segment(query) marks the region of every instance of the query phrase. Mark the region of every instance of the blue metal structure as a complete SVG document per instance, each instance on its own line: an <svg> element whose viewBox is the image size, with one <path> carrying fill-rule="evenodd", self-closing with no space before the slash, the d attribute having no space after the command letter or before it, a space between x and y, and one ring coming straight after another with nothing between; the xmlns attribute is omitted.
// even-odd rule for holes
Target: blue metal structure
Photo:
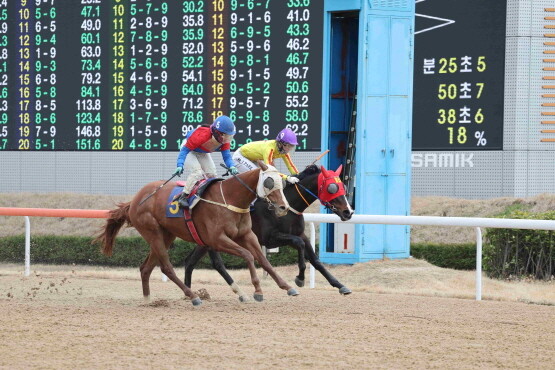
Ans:
<svg viewBox="0 0 555 370"><path fill-rule="evenodd" d="M375 214L406 215L410 214L410 160L411 148L414 18L415 0L325 0L324 25L324 63L322 148L328 148L332 151L325 161L328 168L335 169L345 160L345 142L350 120L356 116L355 182L354 207L357 214ZM320 232L320 258L323 262L349 264L384 258L408 258L410 248L409 227L396 225L356 225L354 232L354 248L345 254L333 244L335 231L340 230L332 225L322 225ZM353 107L353 98L357 93L357 107Z"/></svg>

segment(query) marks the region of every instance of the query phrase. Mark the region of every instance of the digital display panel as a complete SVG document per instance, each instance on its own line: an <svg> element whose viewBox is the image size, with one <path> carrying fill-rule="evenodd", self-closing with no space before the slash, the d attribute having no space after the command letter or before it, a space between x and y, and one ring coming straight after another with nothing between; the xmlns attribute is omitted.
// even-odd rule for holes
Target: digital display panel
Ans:
<svg viewBox="0 0 555 370"><path fill-rule="evenodd" d="M321 127L323 2L313 0L5 0L0 0L0 150L29 151L156 151L177 150L186 133L202 124L210 124L218 115L228 115L236 122L237 130L232 150L250 141L275 138L278 131L287 126L297 132L299 143L298 150L320 150Z"/></svg>
<svg viewBox="0 0 555 370"><path fill-rule="evenodd" d="M428 0L416 2L416 11L413 116L413 150L503 150L503 128L506 10L506 1L460 0Z"/></svg>

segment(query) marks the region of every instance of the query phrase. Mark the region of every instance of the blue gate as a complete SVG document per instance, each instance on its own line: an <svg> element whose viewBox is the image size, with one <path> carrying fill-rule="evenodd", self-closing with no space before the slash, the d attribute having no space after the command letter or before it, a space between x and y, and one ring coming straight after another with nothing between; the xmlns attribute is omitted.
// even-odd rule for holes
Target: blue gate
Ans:
<svg viewBox="0 0 555 370"><path fill-rule="evenodd" d="M351 200L357 214L409 215L410 211L410 164L411 144L414 22L414 0L325 0L324 21L324 42L322 130L322 148L330 148L330 154L324 161L328 168L335 169L343 163L345 182L349 184ZM408 226L390 225L320 225L320 259L327 263L353 263L385 258L405 258L409 256L410 242Z"/></svg>

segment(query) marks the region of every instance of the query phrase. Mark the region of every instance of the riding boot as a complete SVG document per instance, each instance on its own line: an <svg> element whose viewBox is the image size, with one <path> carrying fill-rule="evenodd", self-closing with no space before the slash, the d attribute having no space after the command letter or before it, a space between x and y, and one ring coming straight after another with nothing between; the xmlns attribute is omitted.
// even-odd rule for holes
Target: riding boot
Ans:
<svg viewBox="0 0 555 370"><path fill-rule="evenodd" d="M185 193L181 193L180 197L178 199L178 203L181 208L188 208L189 206L188 199L189 194Z"/></svg>

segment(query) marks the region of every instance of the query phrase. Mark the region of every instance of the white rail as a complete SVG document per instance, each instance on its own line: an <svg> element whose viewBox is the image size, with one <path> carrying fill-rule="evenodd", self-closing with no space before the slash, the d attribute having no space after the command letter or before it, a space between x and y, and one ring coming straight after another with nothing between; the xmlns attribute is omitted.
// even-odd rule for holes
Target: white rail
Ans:
<svg viewBox="0 0 555 370"><path fill-rule="evenodd" d="M482 296L482 227L493 228L530 229L545 230L555 230L555 221L545 220L534 220L487 218L447 217L423 216L405 216L383 215L355 215L348 221L341 221L337 215L331 214L315 214L305 213L304 216L305 221L311 223L340 223L363 224L413 225L444 226L474 227L476 231L476 300L481 300ZM310 268L310 287L314 287L314 269L312 265ZM313 246L316 244L311 234L311 242Z"/></svg>
<svg viewBox="0 0 555 370"><path fill-rule="evenodd" d="M444 226L474 227L476 231L476 300L481 300L482 296L482 227L491 228L502 228L548 230L555 230L555 221L547 220L533 220L489 218L445 217L423 216L368 215L354 215L349 221L341 221L337 215L331 214L320 214L306 213L304 216L305 221L310 223L310 239L314 249L315 243L315 234L314 223L335 223L368 224L411 225ZM16 214L25 217L25 276L30 276L30 224L29 217L24 213L25 209L21 209L21 214ZM102 215L92 214L96 212L104 213L108 211L92 211L83 211L92 213L84 216L73 215L72 217L102 218ZM310 271L310 287L314 289L315 283L315 273L314 268L311 264ZM45 211L61 211L65 212L73 210L50 210L46 209ZM46 214L37 215L39 216L54 217L54 215ZM6 215L16 215L12 213L2 213ZM166 281L168 278L164 275L162 280Z"/></svg>

